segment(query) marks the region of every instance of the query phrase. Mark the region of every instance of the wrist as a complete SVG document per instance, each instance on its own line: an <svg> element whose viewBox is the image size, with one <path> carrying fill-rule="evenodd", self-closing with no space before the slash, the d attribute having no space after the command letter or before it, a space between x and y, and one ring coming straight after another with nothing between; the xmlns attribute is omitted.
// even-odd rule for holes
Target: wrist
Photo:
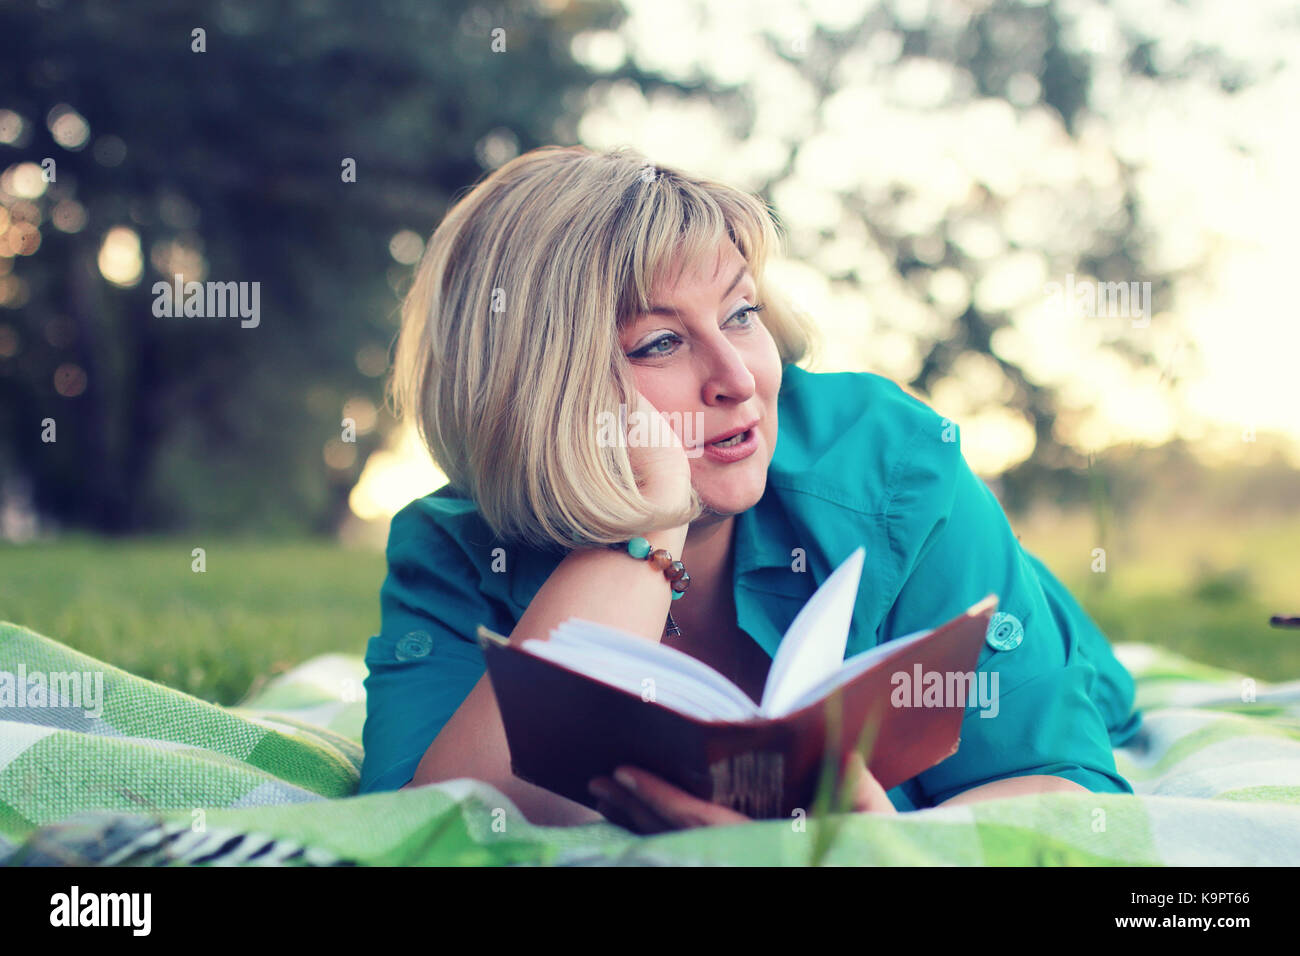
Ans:
<svg viewBox="0 0 1300 956"><path fill-rule="evenodd" d="M656 534L654 542L644 536L638 535L625 542L610 544L610 548L624 553L635 560L642 561L655 571L662 572L664 579L669 583L673 601L680 599L687 591L690 581L690 575L676 553L663 545L666 538Z"/></svg>

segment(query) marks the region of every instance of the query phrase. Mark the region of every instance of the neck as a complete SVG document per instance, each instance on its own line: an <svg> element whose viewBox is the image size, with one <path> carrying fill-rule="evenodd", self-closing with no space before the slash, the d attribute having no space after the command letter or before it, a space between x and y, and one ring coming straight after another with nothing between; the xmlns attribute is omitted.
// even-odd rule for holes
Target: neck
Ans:
<svg viewBox="0 0 1300 956"><path fill-rule="evenodd" d="M691 576L691 585L686 598L695 597L697 607L711 605L720 598L726 597L730 588L730 563L732 555L731 546L734 533L735 519L734 514L708 521L692 523L689 527L681 558Z"/></svg>

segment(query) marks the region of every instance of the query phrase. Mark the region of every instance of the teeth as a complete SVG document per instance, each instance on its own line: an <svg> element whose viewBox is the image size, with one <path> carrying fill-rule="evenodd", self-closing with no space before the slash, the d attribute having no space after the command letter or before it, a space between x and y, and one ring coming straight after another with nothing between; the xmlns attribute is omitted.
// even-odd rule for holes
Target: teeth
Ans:
<svg viewBox="0 0 1300 956"><path fill-rule="evenodd" d="M713 443L714 447L729 447L737 444L744 440L746 432L741 432L729 439Z"/></svg>

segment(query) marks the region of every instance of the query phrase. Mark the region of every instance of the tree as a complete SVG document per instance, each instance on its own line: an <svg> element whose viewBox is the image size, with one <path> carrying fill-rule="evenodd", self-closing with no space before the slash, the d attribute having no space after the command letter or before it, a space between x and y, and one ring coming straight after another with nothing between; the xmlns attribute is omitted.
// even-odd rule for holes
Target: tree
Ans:
<svg viewBox="0 0 1300 956"><path fill-rule="evenodd" d="M0 107L9 111L0 169L55 159L56 177L31 198L5 193L7 213L35 221L41 245L30 254L0 258L11 269L0 324L12 348L0 348L0 473L33 481L37 508L67 523L112 532L196 526L331 530L346 506L346 495L383 427L382 375L396 327L396 293L410 274L406 263L457 193L515 152L554 141L590 76L569 57L567 38L579 30L616 25L618 8L604 3L576 5L549 14L531 5L471 9L453 0L395 0L363 7L343 0L173 3L168 0L123 0L75 7L48 2L0 5ZM260 321L247 327L237 318L156 316L153 286L177 273L203 281L260 283ZM111 283L98 265L106 234L123 227L112 247L127 281ZM42 420L56 421L56 442L42 441ZM343 418L358 422L355 445L345 440Z"/></svg>

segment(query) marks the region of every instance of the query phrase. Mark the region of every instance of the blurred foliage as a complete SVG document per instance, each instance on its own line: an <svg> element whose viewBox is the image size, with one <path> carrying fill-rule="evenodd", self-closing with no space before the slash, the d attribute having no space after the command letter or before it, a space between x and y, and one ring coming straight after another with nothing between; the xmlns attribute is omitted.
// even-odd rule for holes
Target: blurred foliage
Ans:
<svg viewBox="0 0 1300 956"><path fill-rule="evenodd" d="M1257 516L1300 514L1300 481L1279 440L1271 438L1248 455L1244 450L1238 461L1206 462L1185 440L1176 439L1159 446L1120 444L1088 457L1085 470L1041 475L1032 489L1026 487L1022 476L1010 473L993 482L1008 513L1024 514L1037 503L1049 503L1061 508L1087 504L1094 515L1096 544L1102 547L1114 522L1133 518L1141 512L1209 519L1225 525L1230 514L1244 520Z"/></svg>
<svg viewBox="0 0 1300 956"><path fill-rule="evenodd" d="M1248 568L1236 567L1221 569L1203 563L1191 588L1192 595L1202 601L1219 604L1225 604L1249 598L1253 591L1251 577Z"/></svg>
<svg viewBox="0 0 1300 956"><path fill-rule="evenodd" d="M1012 324L1012 307L984 302L971 293L951 316L935 294L934 280L943 270L953 270L973 286L989 273L990 259L971 248L970 233L987 230L1010 252L1031 252L1046 261L1048 277L1077 276L1101 283L1151 282L1150 314L1169 308L1177 281L1206 271L1204 261L1163 268L1155 251L1157 235L1138 193L1143 166L1105 132L1108 116L1093 107L1094 66L1100 51L1121 62L1121 73L1145 89L1171 83L1230 96L1281 65L1262 58L1243 64L1202 43L1191 43L1178 66L1159 70L1153 52L1159 40L1125 17L1114 34L1085 36L1083 9L1051 0L992 0L971 5L874 3L850 25L834 30L819 26L797 52L785 37L769 36L769 48L816 91L810 126L814 135L827 129L827 104L844 89L844 78L869 72L870 84L855 91L876 109L872 93L947 84L944 96L912 108L907 118L931 131L951 123L950 143L960 140L962 110L1004 106L1020 120L1047 109L1079 148L1086 120L1093 120L1092 145L1117 171L1117 191L1087 179L1056 183L1050 174L1022 185L1017 196L1008 196L977 174L973 188L956 196L876 174L872 155L862 157L861 185L837 193L846 213L839 228L797 238L795 256L824 267L834 282L867 296L882 322L916 340L923 360L906 384L926 396L945 380L969 377L963 363L975 354L995 370L1000 386L985 405L1017 411L1032 428L1035 448L1030 458L999 477L1004 505L1021 509L1037 498L1104 507L1105 479L1093 473L1086 454L1066 444L1057 423L1062 411L1057 389L1034 379L1019 361L994 347L995 334ZM1128 334L1129 318L1103 325L1103 345L1138 369L1158 364L1150 339ZM1045 203L1054 228L1028 238L1010 226L1016 199ZM865 232L865 246L883 255L891 268L883 278L854 260L847 265L838 247L845 237ZM758 191L773 204L779 187L794 172L809 135L792 141L778 172ZM1196 344L1184 337L1177 347L1188 360L1195 360ZM919 64L940 65L919 82L913 69ZM881 128L880 152L889 153L891 128ZM1006 135L1007 127L991 121L986 136ZM743 140L752 126L741 120L733 133ZM898 57L880 52L901 36ZM1001 109L985 109L985 115L1000 122Z"/></svg>
<svg viewBox="0 0 1300 956"><path fill-rule="evenodd" d="M426 237L457 195L509 156L545 143L571 142L595 78L570 56L570 38L586 31L618 28L624 13L615 1L477 6L446 0L386 0L361 7L346 0L124 0L83 4L31 0L0 4L0 106L22 116L31 135L0 148L0 167L57 157L58 177L36 204L42 217L64 199L84 205L87 224L71 233L44 227L39 251L14 261L26 298L16 314L17 352L0 359L0 477L30 479L38 511L70 524L106 531L248 527L275 533L334 530L365 459L392 423L384 416L331 466L323 459L351 397L381 406L383 372L372 356L387 353L396 330L396 304L411 271L389 255L389 240L404 228ZM902 20L892 5L873 4L858 23L836 30L818 26L798 56L780 36L769 43L816 90L815 130L842 77L879 36L902 37L893 77L917 57L954 66L962 79L959 97L1010 103L1019 114L1045 105L1074 136L1090 102L1090 56L1064 41L1069 21L1059 4L995 0L954 17L936 7ZM1034 492L1087 495L1082 456L1061 445L1054 428L1058 398L990 345L1009 315L971 299L946 329L919 334L923 363L909 384L926 393L971 352L991 357L1005 382L1000 403L1025 415L1038 438L1034 457L1004 478L1011 507ZM914 300L932 306L927 280L943 267L973 278L981 266L954 233L956 225L1000 221L1008 199L980 186L919 232L902 224L899 211L917 197L897 184L841 195L844 206ZM1107 281L1151 280L1158 311L1172 279L1145 260L1150 233L1135 195L1133 170L1118 158L1123 196L1107 206L1085 187L1049 197L1070 213L1068 248L1038 248L1055 276L1075 271ZM261 282L262 323L246 330L235 319L162 319L151 314L152 283L170 274L153 260L168 242L202 256L208 280ZM755 114L749 91L707 77L681 82L649 74L627 61L600 80L707 97L723 107L742 141ZM144 252L144 277L130 289L106 283L95 266L102 236L118 224L138 231ZM86 118L92 138L84 148L63 149L52 137L47 118L64 103ZM1226 91L1250 81L1239 68L1196 50L1186 70L1215 77ZM1127 71L1159 81L1147 36L1125 35ZM796 137L771 179L755 190L769 200L794 169L805 137ZM69 363L85 371L86 389L74 398L58 394L52 380ZM1140 365L1153 359L1122 339L1109 345ZM58 423L58 443L42 443L40 422L50 416ZM874 282L852 270L832 280L862 287ZM191 30L206 29L206 53L191 52ZM493 30L504 28L508 54L492 53ZM792 253L816 263L817 252L803 237ZM356 159L357 182L342 182L343 159ZM1035 77L1035 97L1013 92Z"/></svg>
<svg viewBox="0 0 1300 956"><path fill-rule="evenodd" d="M361 6L346 0L233 0L180 4L165 0L65 3L0 3L0 106L22 115L33 134L23 146L0 146L0 165L57 157L57 177L41 200L45 207L72 197L87 208L87 226L71 235L45 227L39 252L17 262L28 298L17 314L18 355L0 362L0 478L20 472L34 483L37 509L69 523L110 531L190 526L333 531L364 460L383 430L358 435L352 465L330 469L323 460L323 445L340 434L344 403L357 394L380 406L383 374L362 374L356 356L365 347L387 352L397 329L396 296L410 273L389 255L389 239L402 228L426 237L455 194L483 175L485 137L522 151L573 134L560 123L590 79L568 56L566 35L615 22L617 7L586 2L549 17L528 3L483 10L450 0L393 0ZM260 281L261 323L244 329L237 318L155 318L151 285L170 276L148 262L155 245L175 240L200 250L212 281ZM145 276L132 288L114 288L95 266L101 237L119 223L138 231L145 256ZM70 153L53 140L44 118L60 103L84 115L94 137L113 135L125 142L125 161L106 167L89 147ZM55 369L67 361L84 368L88 384L81 396L62 398L51 385ZM67 342L55 347L46 330L63 319L72 322ZM57 421L57 443L42 443L40 422L49 415ZM505 28L508 55L491 52L491 30ZM206 29L206 53L191 52L191 29ZM343 159L356 159L356 182L342 182Z"/></svg>

